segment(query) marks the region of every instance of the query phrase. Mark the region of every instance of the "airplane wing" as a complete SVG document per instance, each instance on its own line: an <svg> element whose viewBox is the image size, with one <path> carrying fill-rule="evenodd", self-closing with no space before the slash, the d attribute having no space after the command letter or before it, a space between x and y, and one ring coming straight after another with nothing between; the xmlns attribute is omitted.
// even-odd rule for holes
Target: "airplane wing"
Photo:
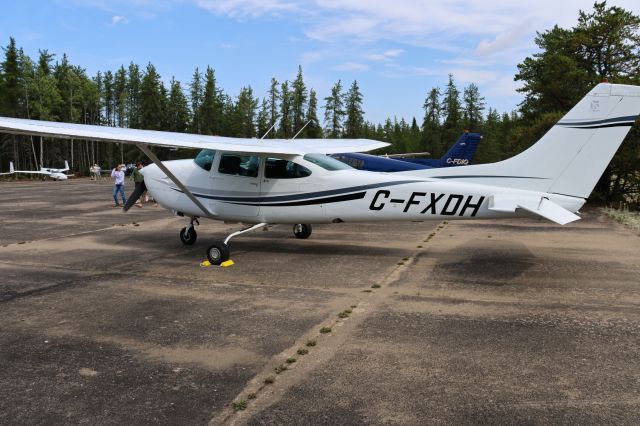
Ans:
<svg viewBox="0 0 640 426"><path fill-rule="evenodd" d="M31 171L25 170L26 171L16 170L12 173L19 174L34 174L46 176L51 176L52 173L44 171Z"/></svg>
<svg viewBox="0 0 640 426"><path fill-rule="evenodd" d="M385 147L390 144L367 139L297 139L293 140L279 139L268 139L236 138L133 129L21 119L4 117L0 117L0 133L22 134L70 139L80 139L130 144L143 144L170 147L219 150L256 153L265 153L299 155L310 153L318 153L329 154L347 152L365 152Z"/></svg>
<svg viewBox="0 0 640 426"><path fill-rule="evenodd" d="M488 210L504 212L514 212L518 209L522 209L543 217L558 224L563 225L580 219L579 216L551 201L547 197L531 198L524 198L516 196L514 197L498 195L490 196Z"/></svg>

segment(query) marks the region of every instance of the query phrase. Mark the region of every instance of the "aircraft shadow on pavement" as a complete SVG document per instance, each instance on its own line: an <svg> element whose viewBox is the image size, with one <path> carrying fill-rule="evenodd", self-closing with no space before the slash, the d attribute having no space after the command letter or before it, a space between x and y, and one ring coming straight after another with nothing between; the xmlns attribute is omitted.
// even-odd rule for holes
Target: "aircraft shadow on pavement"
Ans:
<svg viewBox="0 0 640 426"><path fill-rule="evenodd" d="M536 264L536 256L522 243L516 241L494 240L489 243L485 242L460 245L447 252L425 255L437 258L432 274L435 278L468 283L472 283L493 286L501 286L513 283L514 279L522 275Z"/></svg>

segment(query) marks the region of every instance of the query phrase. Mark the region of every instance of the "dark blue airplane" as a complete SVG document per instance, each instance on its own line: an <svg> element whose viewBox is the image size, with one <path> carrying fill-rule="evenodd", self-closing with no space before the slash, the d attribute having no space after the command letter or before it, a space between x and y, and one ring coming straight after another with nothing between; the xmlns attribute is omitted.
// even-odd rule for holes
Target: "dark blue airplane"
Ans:
<svg viewBox="0 0 640 426"><path fill-rule="evenodd" d="M360 153L348 153L332 154L333 157L357 169L362 170L385 172L393 172L457 166L471 164L481 138L480 134L476 133L469 133L465 132L449 150L444 156L439 159L401 158L391 158Z"/></svg>

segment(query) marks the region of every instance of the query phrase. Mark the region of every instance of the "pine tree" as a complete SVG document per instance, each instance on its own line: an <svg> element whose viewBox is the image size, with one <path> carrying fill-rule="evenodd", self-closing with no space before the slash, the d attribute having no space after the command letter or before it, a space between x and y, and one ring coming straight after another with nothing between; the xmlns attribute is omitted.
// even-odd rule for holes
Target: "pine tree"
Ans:
<svg viewBox="0 0 640 426"><path fill-rule="evenodd" d="M49 54L47 50L41 51L38 62L38 66L31 80L28 85L30 112L29 117L42 120L54 121L58 119L56 112L60 110L60 104L62 100L58 91L55 79L51 73L51 62L54 56Z"/></svg>
<svg viewBox="0 0 640 426"><path fill-rule="evenodd" d="M325 129L329 138L338 138L341 136L343 127L343 118L345 114L344 108L344 104L341 81L339 79L338 82L332 87L330 96L324 98L325 102Z"/></svg>
<svg viewBox="0 0 640 426"><path fill-rule="evenodd" d="M269 103L267 99L263 98L260 109L258 113L257 120L257 137L260 138L264 137L270 126L269 121Z"/></svg>
<svg viewBox="0 0 640 426"><path fill-rule="evenodd" d="M127 83L127 97L128 101L127 116L127 123L130 128L140 128L141 124L140 110L141 108L141 82L142 76L138 65L131 62L128 68Z"/></svg>
<svg viewBox="0 0 640 426"><path fill-rule="evenodd" d="M269 128L276 125L280 116L278 105L281 98L281 94L278 88L279 84L275 78L272 78L268 95L269 111ZM278 133L278 130L275 126L270 132L267 137L271 138L275 138Z"/></svg>
<svg viewBox="0 0 640 426"><path fill-rule="evenodd" d="M200 109L203 99L202 76L198 68L196 68L190 84L190 99L192 115L191 132L200 134L202 133L201 124Z"/></svg>
<svg viewBox="0 0 640 426"><path fill-rule="evenodd" d="M297 77L292 83L292 96L291 103L292 125L293 127L292 132L292 136L298 133L305 125L305 112L304 107L307 101L307 89L303 80L301 65L300 67L299 65Z"/></svg>
<svg viewBox="0 0 640 426"><path fill-rule="evenodd" d="M126 79L127 75L125 68L121 66L116 73L114 79L114 105L115 125L119 127L127 127L126 115L127 102L128 104L127 95L127 83Z"/></svg>
<svg viewBox="0 0 640 426"><path fill-rule="evenodd" d="M253 96L253 92L250 86L242 88L239 95L233 111L233 117L231 121L233 136L250 138L255 136L255 122L257 102Z"/></svg>
<svg viewBox="0 0 640 426"><path fill-rule="evenodd" d="M438 157L442 155L441 148L441 139L440 135L441 131L441 126L440 119L442 112L440 101L440 90L437 88L432 88L423 105L425 113L422 125L422 146L430 152L433 157Z"/></svg>
<svg viewBox="0 0 640 426"><path fill-rule="evenodd" d="M104 97L104 101L106 124L109 126L115 126L115 122L113 118L115 109L115 102L114 81L113 75L111 71L107 71L104 75L103 82Z"/></svg>
<svg viewBox="0 0 640 426"><path fill-rule="evenodd" d="M292 102L293 94L289 90L288 80L281 84L281 93L280 116L280 120L279 133L281 138L287 139L293 136L292 130Z"/></svg>
<svg viewBox="0 0 640 426"><path fill-rule="evenodd" d="M364 122L364 114L362 108L363 97L358 86L357 81L354 80L346 95L345 103L346 107L345 136L349 138L357 138L361 137L362 129Z"/></svg>
<svg viewBox="0 0 640 426"><path fill-rule="evenodd" d="M440 152L444 152L447 147L457 139L462 131L460 96L459 91L454 83L453 76L449 73L449 80L444 92L444 98L442 102L442 112L444 119L442 130L442 141Z"/></svg>
<svg viewBox="0 0 640 426"><path fill-rule="evenodd" d="M309 101L307 109L307 113L305 119L305 123L308 123L304 131L305 137L310 138L322 138L322 128L320 124L319 120L317 116L317 96L315 91L311 88L309 95Z"/></svg>
<svg viewBox="0 0 640 426"><path fill-rule="evenodd" d="M40 75L47 76L51 75L51 63L55 55L49 53L47 49L39 50L38 69L36 70L42 74Z"/></svg>
<svg viewBox="0 0 640 426"><path fill-rule="evenodd" d="M161 130L165 121L163 108L165 101L162 84L158 73L152 64L148 63L145 74L142 79L140 90L140 126L142 129Z"/></svg>
<svg viewBox="0 0 640 426"><path fill-rule="evenodd" d="M179 81L178 82L173 76L170 85L170 90L167 115L168 121L168 130L174 132L186 132L190 121L188 103Z"/></svg>
<svg viewBox="0 0 640 426"><path fill-rule="evenodd" d="M203 134L212 134L217 135L222 134L223 128L223 104L221 96L221 90L217 87L217 83L214 70L208 66L204 77L204 85L202 101L199 111L200 126Z"/></svg>
<svg viewBox="0 0 640 426"><path fill-rule="evenodd" d="M98 94L98 98L94 107L97 111L97 117L95 123L101 125L105 121L103 108L104 104L103 95L104 97L103 77L102 72L98 70L94 78L93 77L93 82L96 87Z"/></svg>
<svg viewBox="0 0 640 426"><path fill-rule="evenodd" d="M2 72L2 79L0 82L0 98L2 111L2 115L13 117L18 117L19 115L21 100L21 92L19 82L20 75L19 74L18 51L14 37L10 37L9 44L6 48L3 48L5 59L0 65Z"/></svg>
<svg viewBox="0 0 640 426"><path fill-rule="evenodd" d="M473 132L478 131L482 122L484 107L485 109L485 99L480 95L478 87L473 83L465 88L463 98L464 102L463 111L463 120L465 129Z"/></svg>

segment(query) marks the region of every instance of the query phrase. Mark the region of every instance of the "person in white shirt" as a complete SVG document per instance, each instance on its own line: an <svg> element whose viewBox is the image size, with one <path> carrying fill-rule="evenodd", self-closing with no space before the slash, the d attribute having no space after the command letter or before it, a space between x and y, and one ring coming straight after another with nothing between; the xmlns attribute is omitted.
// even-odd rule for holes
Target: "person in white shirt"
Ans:
<svg viewBox="0 0 640 426"><path fill-rule="evenodd" d="M124 190L124 179L125 175L120 165L119 165L114 169L112 170L111 175L114 179L113 197L115 202L114 207L122 207L118 203L117 195L119 192L122 200L122 206L125 206L126 200Z"/></svg>

